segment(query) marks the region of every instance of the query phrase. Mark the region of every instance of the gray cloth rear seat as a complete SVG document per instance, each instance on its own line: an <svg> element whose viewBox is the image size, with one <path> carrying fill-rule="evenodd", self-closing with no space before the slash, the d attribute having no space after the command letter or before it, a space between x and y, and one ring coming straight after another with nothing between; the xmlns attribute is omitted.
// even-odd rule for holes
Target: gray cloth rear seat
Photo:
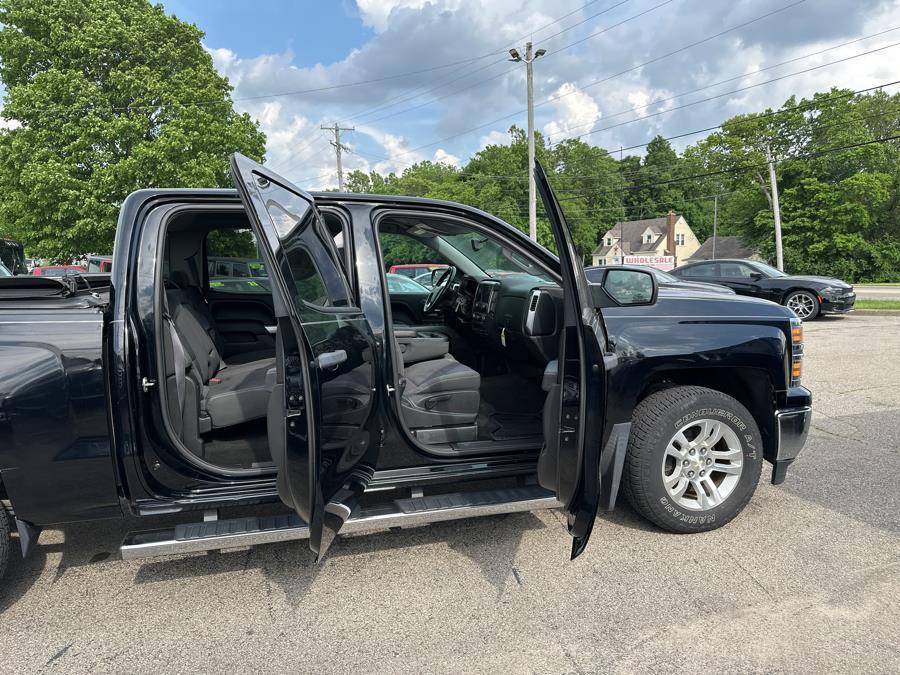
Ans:
<svg viewBox="0 0 900 675"><path fill-rule="evenodd" d="M225 341L217 328L208 304L199 288L193 285L185 272L176 269L170 276L170 281L176 287L167 291L170 307L175 303L188 305L192 308L194 317L213 343L219 354L223 354L225 350ZM274 349L266 349L236 354L229 356L229 365L246 363L274 357Z"/></svg>
<svg viewBox="0 0 900 675"><path fill-rule="evenodd" d="M265 417L270 393L266 385L266 373L276 365L274 357L261 359L248 363L226 365L191 304L181 301L181 294L171 291L167 295L169 310L179 339L190 361L193 374L200 382L200 432L207 428L223 428Z"/></svg>

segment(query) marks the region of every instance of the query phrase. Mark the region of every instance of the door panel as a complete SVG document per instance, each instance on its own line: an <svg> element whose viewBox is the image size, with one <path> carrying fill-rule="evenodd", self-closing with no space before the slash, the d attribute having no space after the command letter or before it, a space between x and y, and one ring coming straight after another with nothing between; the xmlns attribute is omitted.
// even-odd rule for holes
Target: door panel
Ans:
<svg viewBox="0 0 900 675"><path fill-rule="evenodd" d="M555 491L567 514L568 531L573 538L571 554L572 560L584 551L592 530L599 504L600 488L600 453L605 436L606 380L603 355L606 344L606 337L601 314L594 306L589 284L562 211L540 164L535 165L535 177L554 235L559 256L564 296L564 326L562 330L556 382L548 395L544 413L546 434L544 448L539 459L538 479L542 486Z"/></svg>
<svg viewBox="0 0 900 675"><path fill-rule="evenodd" d="M262 234L277 323L276 380L269 409L270 442L277 450L272 454L278 468L279 495L310 526L310 548L321 558L356 505L374 471L381 437L374 414L375 390L374 338L363 314L353 303L349 286L332 239L310 195L238 153L232 156L232 175L251 220Z"/></svg>

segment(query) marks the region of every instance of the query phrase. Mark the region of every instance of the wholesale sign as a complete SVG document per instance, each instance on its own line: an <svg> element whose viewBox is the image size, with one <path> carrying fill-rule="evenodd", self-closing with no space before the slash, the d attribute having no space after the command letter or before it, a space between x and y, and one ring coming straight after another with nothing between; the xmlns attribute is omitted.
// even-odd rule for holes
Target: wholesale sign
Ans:
<svg viewBox="0 0 900 675"><path fill-rule="evenodd" d="M624 257L624 265L641 265L655 268L664 271L668 271L672 269L676 266L676 256L645 255L632 255Z"/></svg>

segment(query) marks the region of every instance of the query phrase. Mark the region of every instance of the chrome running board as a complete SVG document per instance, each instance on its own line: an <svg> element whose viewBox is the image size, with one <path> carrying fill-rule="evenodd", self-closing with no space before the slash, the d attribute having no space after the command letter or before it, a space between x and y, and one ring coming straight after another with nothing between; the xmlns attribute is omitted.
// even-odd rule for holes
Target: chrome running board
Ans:
<svg viewBox="0 0 900 675"><path fill-rule="evenodd" d="M354 512L342 527L341 533L361 533L400 527L409 527L443 521L560 507L553 493L536 486L526 487L490 490L478 492L445 494L402 499L367 507ZM128 560L165 555L174 555L304 539L309 539L309 528L296 514L283 514L272 516L258 516L184 524L156 531L128 533L120 549L122 558Z"/></svg>

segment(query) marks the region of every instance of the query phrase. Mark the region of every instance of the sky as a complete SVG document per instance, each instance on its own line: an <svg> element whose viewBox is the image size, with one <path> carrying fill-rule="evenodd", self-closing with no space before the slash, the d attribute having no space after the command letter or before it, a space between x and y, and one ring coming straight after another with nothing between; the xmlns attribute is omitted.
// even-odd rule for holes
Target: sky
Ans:
<svg viewBox="0 0 900 675"><path fill-rule="evenodd" d="M319 127L336 123L356 130L343 133L345 170L398 171L424 159L460 165L487 144L507 142L510 125L526 126L525 64L508 62L508 49L515 46L522 54L527 40L548 51L534 63L535 126L553 142L576 136L612 151L647 143L654 135L673 136L715 125L733 115L777 107L792 95L804 96L836 86L858 90L900 79L900 30L900 0L484 0L258 0L252 4L216 0L162 0L167 11L202 28L215 68L231 82L236 107L257 119L268 137L266 163L304 188L334 187L337 182L331 136ZM673 142L679 149L702 138L700 133ZM623 153L642 154L641 146Z"/></svg>

